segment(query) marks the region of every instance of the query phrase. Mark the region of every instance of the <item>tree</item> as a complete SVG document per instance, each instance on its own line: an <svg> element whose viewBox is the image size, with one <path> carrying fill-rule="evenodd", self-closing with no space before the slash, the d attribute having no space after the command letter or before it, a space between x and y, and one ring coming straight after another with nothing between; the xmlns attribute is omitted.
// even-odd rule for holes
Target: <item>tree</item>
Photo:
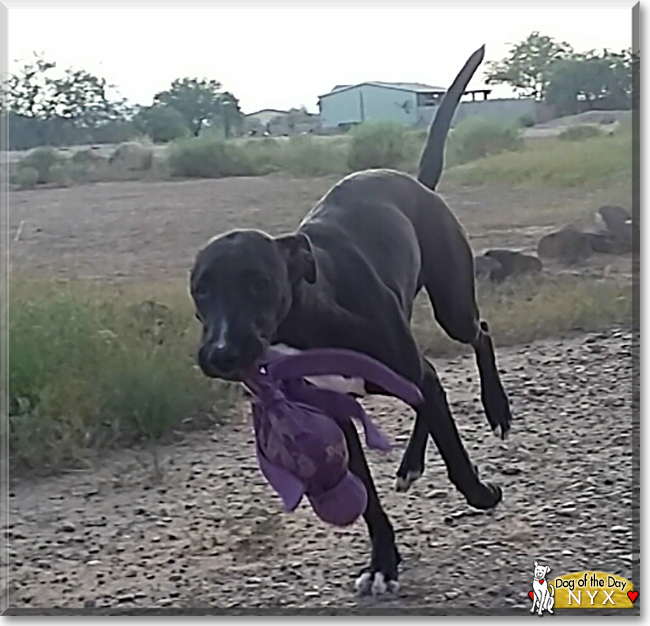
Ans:
<svg viewBox="0 0 650 626"><path fill-rule="evenodd" d="M166 105L177 110L182 116L193 135L198 136L204 125L220 115L222 101L221 84L215 80L192 78L174 79L170 88L155 95L154 104Z"/></svg>
<svg viewBox="0 0 650 626"><path fill-rule="evenodd" d="M52 92L52 102L56 115L61 118L72 121L76 126L83 128L94 128L106 122L122 116L121 107L125 104L121 101L111 101L107 96L107 90L110 86L104 78L98 77L84 70L71 69L66 70L63 77L50 81Z"/></svg>
<svg viewBox="0 0 650 626"><path fill-rule="evenodd" d="M543 99L548 85L552 66L559 60L568 58L573 52L571 45L565 42L556 42L551 38L534 31L523 41L512 47L508 56L504 60L488 62L487 84L508 83L523 96L532 97L536 99Z"/></svg>
<svg viewBox="0 0 650 626"><path fill-rule="evenodd" d="M574 55L570 58L559 61L552 67L545 101L554 107L557 114L564 115L576 113L586 109L629 109L631 105L632 87L632 55L630 49L615 53L605 50L600 56L593 51Z"/></svg>
<svg viewBox="0 0 650 626"><path fill-rule="evenodd" d="M158 93L154 98L154 104L170 106L177 110L182 116L187 127L193 135L197 136L205 126L216 125L223 125L225 137L229 137L234 129L238 129L242 126L243 117L238 101L232 93L221 91L222 85L215 80L192 78L175 79L168 90Z"/></svg>
<svg viewBox="0 0 650 626"><path fill-rule="evenodd" d="M182 115L174 108L167 105L155 104L148 107L144 107L139 110L134 119L135 124L138 129L149 136L155 143L171 141L187 134L189 130Z"/></svg>
<svg viewBox="0 0 650 626"><path fill-rule="evenodd" d="M126 109L123 101L111 100L106 93L110 87L105 80L86 71L70 68L63 72L57 71L57 64L47 60L35 53L34 60L26 63L7 79L2 89L4 106L7 110L10 130L9 137L12 147L19 149L32 147L36 145L74 143L93 140L93 133L109 124L126 121Z"/></svg>
<svg viewBox="0 0 650 626"><path fill-rule="evenodd" d="M51 71L56 68L56 64L45 60L42 56L34 53L34 61L26 63L14 74L10 75L3 88L6 104L9 110L14 113L25 117L46 119L54 114L54 107Z"/></svg>
<svg viewBox="0 0 650 626"><path fill-rule="evenodd" d="M221 94L220 103L220 110L219 117L224 129L225 138L231 137L234 131L240 133L243 125L244 116L240 108L238 99L231 92L225 92Z"/></svg>

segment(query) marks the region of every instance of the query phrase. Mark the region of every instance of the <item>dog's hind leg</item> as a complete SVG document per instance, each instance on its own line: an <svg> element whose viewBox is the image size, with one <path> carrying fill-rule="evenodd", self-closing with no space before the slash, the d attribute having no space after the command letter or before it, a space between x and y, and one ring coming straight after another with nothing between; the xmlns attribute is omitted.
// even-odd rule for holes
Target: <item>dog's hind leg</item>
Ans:
<svg viewBox="0 0 650 626"><path fill-rule="evenodd" d="M452 339L473 346L480 377L481 397L488 421L492 429L504 437L509 430L512 417L507 396L501 382L497 367L495 354L487 323L481 319L476 299L473 255L467 238L462 228L445 205L446 211L442 211L440 206L436 207L439 217L435 219L435 211L423 211L421 217L424 233L419 235L422 250L422 281L432 303L436 320Z"/></svg>
<svg viewBox="0 0 650 626"><path fill-rule="evenodd" d="M419 212L416 223L422 254L422 267L421 282L429 295L437 322L452 339L473 347L479 371L482 401L488 421L492 429L503 437L509 430L512 418L508 398L502 385L497 367L495 354L487 323L481 320L476 300L472 251L462 228L441 199L434 198L435 205ZM427 441L427 429L418 414L410 440L397 473L396 490L405 491L423 472Z"/></svg>

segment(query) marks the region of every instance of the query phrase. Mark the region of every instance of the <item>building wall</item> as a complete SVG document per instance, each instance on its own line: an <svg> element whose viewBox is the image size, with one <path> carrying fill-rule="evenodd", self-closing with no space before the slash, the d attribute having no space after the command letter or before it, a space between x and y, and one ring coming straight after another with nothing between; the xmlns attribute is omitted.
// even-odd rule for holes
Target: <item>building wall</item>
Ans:
<svg viewBox="0 0 650 626"><path fill-rule="evenodd" d="M409 125L415 124L417 120L417 110L416 93L371 85L362 85L362 90L365 115L365 120L373 120L392 121Z"/></svg>
<svg viewBox="0 0 650 626"><path fill-rule="evenodd" d="M319 102L320 108L321 127L325 129L330 128L337 128L341 124L350 124L359 123L361 119L360 99L359 98L360 90L355 88L329 94L320 98Z"/></svg>
<svg viewBox="0 0 650 626"><path fill-rule="evenodd" d="M322 96L320 100L320 107L321 125L323 129L336 128L342 124L357 124L363 121L378 120L390 120L412 125L417 122L417 113L416 94L412 92L386 88L372 85L363 85L350 89Z"/></svg>
<svg viewBox="0 0 650 626"><path fill-rule="evenodd" d="M507 121L514 121L525 115L530 115L538 122L543 122L549 119L548 113L544 105L532 99L514 99L499 99L475 101L464 101L460 103L452 122L452 127L465 118L473 116L487 117ZM418 118L417 125L423 127L429 126L437 110L437 107L419 107L418 112Z"/></svg>

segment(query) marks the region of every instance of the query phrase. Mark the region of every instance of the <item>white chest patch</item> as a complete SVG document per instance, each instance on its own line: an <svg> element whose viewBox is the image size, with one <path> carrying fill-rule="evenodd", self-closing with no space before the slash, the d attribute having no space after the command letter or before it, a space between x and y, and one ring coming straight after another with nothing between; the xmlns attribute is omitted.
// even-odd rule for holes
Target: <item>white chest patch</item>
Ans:
<svg viewBox="0 0 650 626"><path fill-rule="evenodd" d="M353 393L359 396L363 396L367 395L364 387L364 381L360 378L352 378L336 375L326 375L324 376L305 377L307 380L318 387L332 390L344 393ZM275 344L270 347L276 351L288 355L301 353L301 350L282 344Z"/></svg>

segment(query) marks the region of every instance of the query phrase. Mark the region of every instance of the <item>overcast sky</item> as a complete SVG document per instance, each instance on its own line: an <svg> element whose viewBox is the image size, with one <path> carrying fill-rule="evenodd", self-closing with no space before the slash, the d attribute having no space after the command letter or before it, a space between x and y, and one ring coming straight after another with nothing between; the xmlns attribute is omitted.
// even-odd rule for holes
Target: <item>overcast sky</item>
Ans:
<svg viewBox="0 0 650 626"><path fill-rule="evenodd" d="M153 94L167 87L174 78L189 76L215 78L238 97L245 113L264 108L285 108L302 105L317 112L317 96L329 91L337 83L351 84L367 80L421 82L447 87L470 53L485 42L487 60L503 59L512 44L519 42L534 30L572 44L578 50L609 48L619 50L631 46L631 2L621 2L608 9L593 1L590 7L567 9L548 4L543 8L436 8L433 2L430 8L301 8L166 8L110 8L57 9L23 8L12 2L8 18L9 71L37 50L60 65L82 68L102 76L117 86L119 93L133 103L150 104ZM471 86L483 86L483 75L478 72ZM494 95L509 95L509 89L497 89Z"/></svg>

